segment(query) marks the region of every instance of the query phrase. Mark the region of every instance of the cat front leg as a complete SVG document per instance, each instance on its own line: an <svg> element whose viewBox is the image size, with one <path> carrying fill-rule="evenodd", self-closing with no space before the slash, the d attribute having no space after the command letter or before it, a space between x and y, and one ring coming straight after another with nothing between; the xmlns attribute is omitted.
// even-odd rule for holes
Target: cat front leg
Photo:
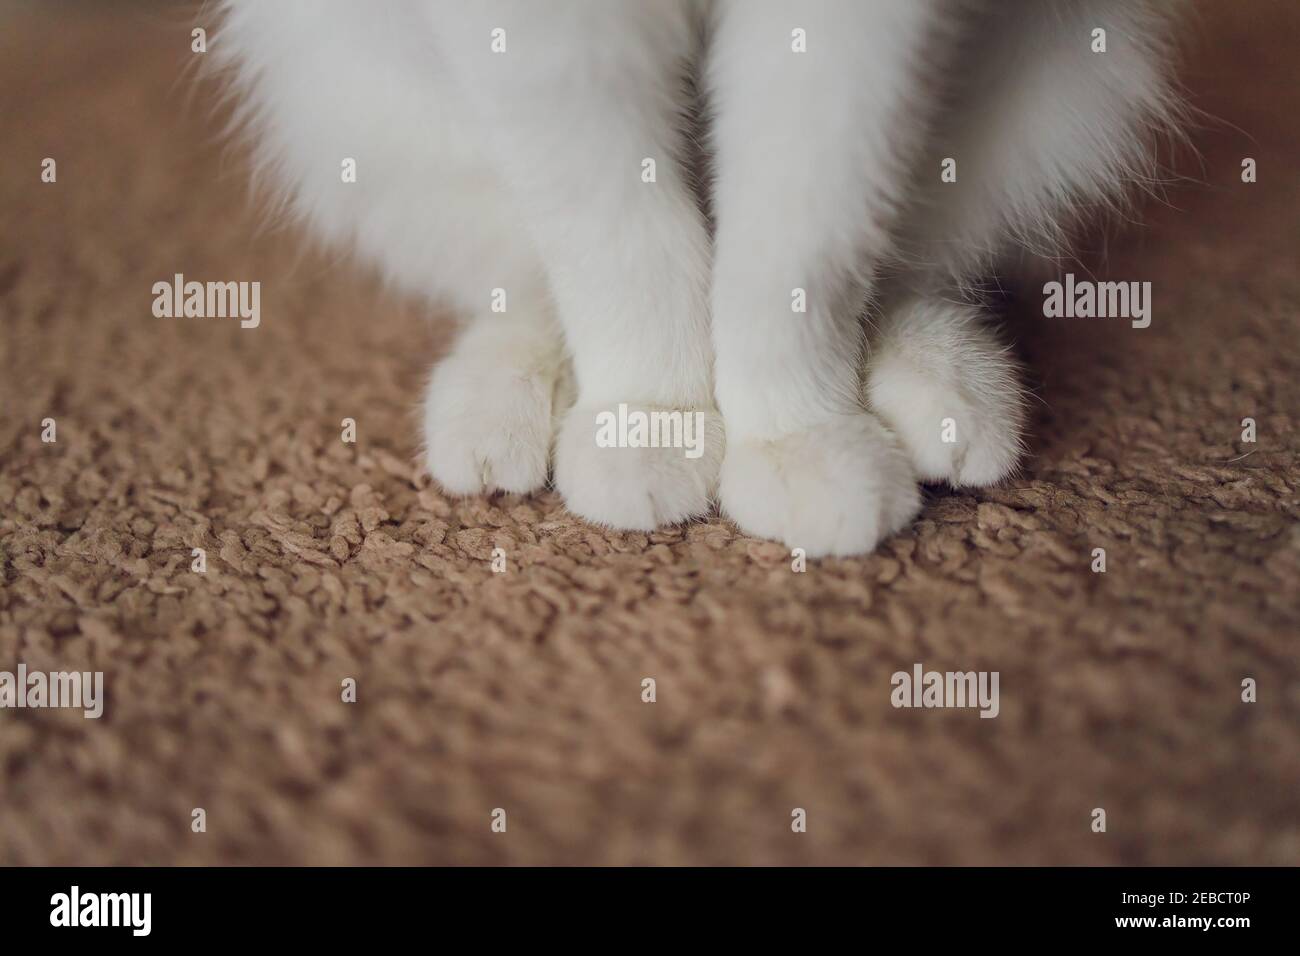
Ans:
<svg viewBox="0 0 1300 956"><path fill-rule="evenodd" d="M721 460L722 430L713 406L707 300L710 247L702 214L680 168L686 68L700 41L693 3L635 2L555 3L433 4L440 51L472 106L485 145L514 196L543 263L575 374L576 400L560 426L555 449L555 482L571 511L600 524L643 531L703 514L709 509Z"/></svg>
<svg viewBox="0 0 1300 956"><path fill-rule="evenodd" d="M910 521L920 506L915 472L899 442L865 406L861 395L862 313L877 264L890 252L890 230L929 111L920 74L941 54L941 0L838 0L810 5L746 0L720 5L709 66L709 91L715 126L717 228L711 314L716 353L716 395L727 426L727 447L719 488L723 510L745 530L804 550L810 556L864 553Z"/></svg>

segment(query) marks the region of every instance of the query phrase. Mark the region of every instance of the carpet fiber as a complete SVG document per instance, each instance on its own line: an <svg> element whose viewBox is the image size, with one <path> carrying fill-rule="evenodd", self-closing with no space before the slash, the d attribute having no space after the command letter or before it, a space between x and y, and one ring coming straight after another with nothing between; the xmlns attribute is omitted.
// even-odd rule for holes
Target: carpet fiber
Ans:
<svg viewBox="0 0 1300 956"><path fill-rule="evenodd" d="M186 78L192 20L184 5L8 4L0 15L0 123L0 670L103 670L107 703L99 721L68 710L0 710L0 863L1101 864L1300 863L1298 412L1300 408L1296 39L1300 15L1292 2L1203 3L1187 34L1185 83L1204 117L1177 166L1182 177L1086 260L1098 277L1153 282L1154 322L1043 318L1034 288L1009 309L1007 330L1030 369L1037 399L1026 466L1019 479L977 493L931 488L919 520L866 559L814 561L798 574L782 546L745 537L721 518L651 534L602 532L568 515L557 495L451 500L420 473L416 408L427 367L447 341L447 320L387 294L359 266L312 252L295 229L272 230L249 198L241 153L224 149L213 89ZM262 282L261 327L241 330L237 319L155 319L151 286L175 275ZM891 707L891 673L925 668L1000 673L1000 715ZM1242 158L1257 159L1258 183L1241 183ZM40 182L42 158L57 159L57 182ZM341 441L342 419L356 420L356 444ZM807 811L807 833L792 832L793 808ZM191 570L193 548L206 549L207 572ZM1242 702L1244 679L1257 681L1258 703ZM1257 442L1241 441L1245 417L1256 420ZM1094 548L1106 549L1106 573L1092 572ZM1092 832L1094 807L1106 810L1106 832ZM642 702L643 678L655 679L656 702ZM492 572L492 549L504 549L506 572Z"/></svg>

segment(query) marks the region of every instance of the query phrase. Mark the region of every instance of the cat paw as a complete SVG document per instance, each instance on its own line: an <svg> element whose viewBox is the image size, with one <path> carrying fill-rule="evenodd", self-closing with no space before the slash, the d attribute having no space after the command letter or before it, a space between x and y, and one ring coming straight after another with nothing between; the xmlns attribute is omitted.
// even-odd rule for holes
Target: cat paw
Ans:
<svg viewBox="0 0 1300 956"><path fill-rule="evenodd" d="M916 300L885 321L886 331L868 359L865 395L868 405L898 437L921 481L945 481L955 487L993 484L1012 473L1023 451L1022 435L1026 412L1016 364L973 308L944 301Z"/></svg>
<svg viewBox="0 0 1300 956"><path fill-rule="evenodd" d="M490 357L453 355L435 367L426 393L425 420L426 461L433 478L451 494L474 495L494 492L529 493L544 487L547 478L551 438L554 377L546 372L504 368Z"/></svg>
<svg viewBox="0 0 1300 956"><path fill-rule="evenodd" d="M578 406L568 411L556 441L555 483L571 512L593 523L626 530L647 531L707 514L715 491L724 442L721 420L715 411L672 409L622 404L611 407ZM649 446L656 439L660 447Z"/></svg>
<svg viewBox="0 0 1300 956"><path fill-rule="evenodd" d="M920 497L914 473L897 442L871 414L844 415L819 426L772 440L746 440L729 443L721 474L720 493L723 510L746 533L778 540L792 548L802 548L808 557L856 555L871 552L880 540L904 527L920 509Z"/></svg>

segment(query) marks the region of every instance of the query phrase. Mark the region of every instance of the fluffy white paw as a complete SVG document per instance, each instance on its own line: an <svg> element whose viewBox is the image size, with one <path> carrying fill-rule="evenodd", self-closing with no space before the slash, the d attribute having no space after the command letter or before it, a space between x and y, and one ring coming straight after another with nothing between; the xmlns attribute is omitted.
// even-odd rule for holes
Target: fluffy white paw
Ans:
<svg viewBox="0 0 1300 956"><path fill-rule="evenodd" d="M811 556L862 554L871 551L881 539L905 526L919 510L920 497L913 471L895 440L871 414L845 415L817 427L774 440L730 442L722 469L720 490L723 509L746 533L778 540Z"/></svg>
<svg viewBox="0 0 1300 956"><path fill-rule="evenodd" d="M1012 473L1021 455L1025 408L1015 362L972 307L936 300L914 300L883 322L884 332L871 351L866 374L866 399L868 404L897 435L922 481L946 481L954 486L992 484Z"/></svg>
<svg viewBox="0 0 1300 956"><path fill-rule="evenodd" d="M431 474L448 492L464 496L498 491L526 493L543 488L547 478L552 427L552 405L555 380L552 369L523 370L504 366L489 356L469 356L453 354L433 369L425 405L426 460Z"/></svg>
<svg viewBox="0 0 1300 956"><path fill-rule="evenodd" d="M716 412L697 409L684 410L641 406L616 405L612 407L579 406L568 411L556 443L555 483L570 511L594 523L622 529L646 531L706 514L715 491L723 446L722 423Z"/></svg>

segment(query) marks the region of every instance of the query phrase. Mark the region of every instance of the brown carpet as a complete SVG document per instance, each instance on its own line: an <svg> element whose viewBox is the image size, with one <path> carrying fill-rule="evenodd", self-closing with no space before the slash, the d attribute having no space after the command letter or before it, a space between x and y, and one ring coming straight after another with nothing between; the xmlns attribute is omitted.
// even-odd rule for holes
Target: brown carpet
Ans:
<svg viewBox="0 0 1300 956"><path fill-rule="evenodd" d="M744 537L721 519L651 535L604 533L568 516L556 495L454 501L433 488L414 463L421 380L447 333L416 304L394 301L357 267L306 251L297 231L262 229L238 152L223 151L210 89L178 77L190 57L187 7L52 3L7 5L0 37L0 349L0 668L104 670L108 705L99 722L62 710L0 710L0 863L1138 863L1300 862L1297 459L1300 400L1296 44L1300 13L1292 2L1205 3L1188 36L1185 81L1206 119L1165 203L1144 203L1145 227L1114 230L1099 276L1154 283L1154 324L1036 317L1033 295L1008 320L1040 397L1023 478L977 494L931 489L921 519L867 559L822 561L794 574L782 547ZM151 285L174 275L262 281L262 324L153 318ZM918 661L930 669L999 671L1002 713L891 708L889 675ZM1258 160L1259 182L1240 183L1242 157ZM45 156L57 158L57 184L39 182ZM208 550L207 573L190 571L193 547ZM807 809L807 833L791 832L792 808ZM357 444L340 441L343 418L357 420ZM1242 418L1257 420L1258 442L1241 442ZM1107 573L1089 571L1095 547L1107 549ZM1240 701L1245 677L1258 681L1258 703ZM507 573L491 573L492 548L507 552ZM341 702L341 681L357 680L358 702ZM657 702L641 702L644 677L657 679ZM57 420L57 442L41 442L42 419ZM195 807L207 811L207 832L190 831ZM493 809L507 811L507 832L491 832ZM1090 830L1095 807L1107 811L1107 832Z"/></svg>

